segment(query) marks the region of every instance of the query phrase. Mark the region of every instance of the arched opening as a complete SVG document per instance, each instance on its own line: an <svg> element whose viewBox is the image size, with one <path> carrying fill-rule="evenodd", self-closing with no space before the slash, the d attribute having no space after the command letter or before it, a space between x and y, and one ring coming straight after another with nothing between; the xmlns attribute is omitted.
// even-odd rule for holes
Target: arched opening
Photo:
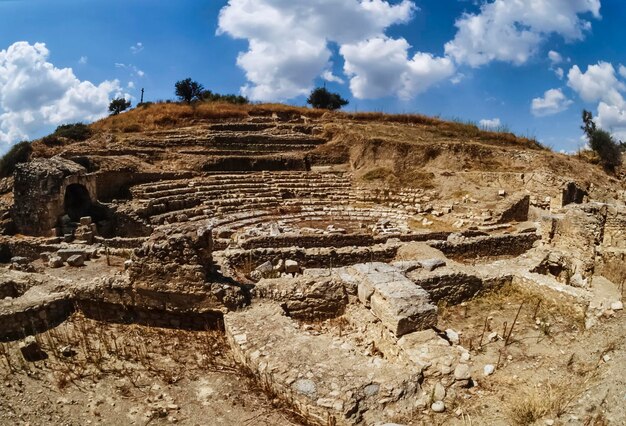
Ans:
<svg viewBox="0 0 626 426"><path fill-rule="evenodd" d="M66 188L64 200L64 209L66 213L73 222L78 222L82 216L89 216L92 208L92 203L90 195L87 189L82 184L71 184Z"/></svg>

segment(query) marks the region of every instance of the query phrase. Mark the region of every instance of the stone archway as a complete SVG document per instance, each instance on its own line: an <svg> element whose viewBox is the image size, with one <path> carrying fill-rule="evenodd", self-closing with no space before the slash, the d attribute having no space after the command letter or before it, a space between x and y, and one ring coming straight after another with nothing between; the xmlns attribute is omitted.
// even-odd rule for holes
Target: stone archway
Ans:
<svg viewBox="0 0 626 426"><path fill-rule="evenodd" d="M64 204L64 210L65 212L73 222L78 222L81 217L90 215L92 208L92 201L89 192L85 186L80 184L71 184L65 189Z"/></svg>

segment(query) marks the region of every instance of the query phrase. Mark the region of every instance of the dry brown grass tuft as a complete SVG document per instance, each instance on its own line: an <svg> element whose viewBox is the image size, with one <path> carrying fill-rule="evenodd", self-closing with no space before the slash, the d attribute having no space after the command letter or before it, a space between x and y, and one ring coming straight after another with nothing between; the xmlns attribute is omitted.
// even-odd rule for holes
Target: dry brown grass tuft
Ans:
<svg viewBox="0 0 626 426"><path fill-rule="evenodd" d="M580 377L571 376L568 380L564 379L558 382L548 382L544 384L538 384L534 386L528 386L515 392L510 399L507 407L510 420L514 425L531 425L541 418L548 417L559 417L566 413L572 402L584 392L588 383L588 379L584 380Z"/></svg>

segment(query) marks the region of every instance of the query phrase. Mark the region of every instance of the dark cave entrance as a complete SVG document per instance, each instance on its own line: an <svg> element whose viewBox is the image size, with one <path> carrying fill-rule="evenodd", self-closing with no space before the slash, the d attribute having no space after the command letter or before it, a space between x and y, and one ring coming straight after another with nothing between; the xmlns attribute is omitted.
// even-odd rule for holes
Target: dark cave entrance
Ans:
<svg viewBox="0 0 626 426"><path fill-rule="evenodd" d="M66 188L64 200L64 209L66 213L73 222L78 222L82 216L90 216L92 205L91 197L86 187L80 184L71 184Z"/></svg>

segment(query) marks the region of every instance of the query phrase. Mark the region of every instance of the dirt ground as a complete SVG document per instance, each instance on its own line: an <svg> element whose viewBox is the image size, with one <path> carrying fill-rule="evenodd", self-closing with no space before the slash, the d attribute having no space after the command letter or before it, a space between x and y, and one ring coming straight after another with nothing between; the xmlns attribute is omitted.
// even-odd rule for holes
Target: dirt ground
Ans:
<svg viewBox="0 0 626 426"><path fill-rule="evenodd" d="M254 381L236 365L220 331L195 332L96 322L76 313L68 322L36 337L49 358L36 362L24 362L16 342L0 344L0 425L80 425L91 424L114 425L180 424L191 425L295 425L303 424L275 399L256 386ZM446 400L446 411L440 415L427 410L401 422L408 425L620 425L626 423L626 318L621 310L600 321L592 330L585 330L581 316L566 306L550 305L530 294L508 287L501 291L452 307L440 306L439 330L452 329L459 333L461 345L470 349L475 385ZM485 365L493 365L496 372L486 377L483 370Z"/></svg>
<svg viewBox="0 0 626 426"><path fill-rule="evenodd" d="M581 317L566 306L546 305L544 301L510 287L499 293L481 297L457 306L442 309L438 326L441 330L452 329L460 333L460 343L471 351L476 386L459 395L447 412L441 415L428 414L426 418L416 419L412 424L513 425L626 425L626 318L622 311L618 311L601 321L590 330L585 330ZM496 371L487 377L483 371L486 365L493 365Z"/></svg>
<svg viewBox="0 0 626 426"><path fill-rule="evenodd" d="M20 355L17 343L0 343L0 425L86 425L91 424L114 425L180 424L191 425L289 425L298 424L287 411L256 387L254 382L236 366L219 331L195 332L144 327L133 325L105 324L83 318L80 314L75 314L71 320L37 337L48 358L39 362L26 363Z"/></svg>

